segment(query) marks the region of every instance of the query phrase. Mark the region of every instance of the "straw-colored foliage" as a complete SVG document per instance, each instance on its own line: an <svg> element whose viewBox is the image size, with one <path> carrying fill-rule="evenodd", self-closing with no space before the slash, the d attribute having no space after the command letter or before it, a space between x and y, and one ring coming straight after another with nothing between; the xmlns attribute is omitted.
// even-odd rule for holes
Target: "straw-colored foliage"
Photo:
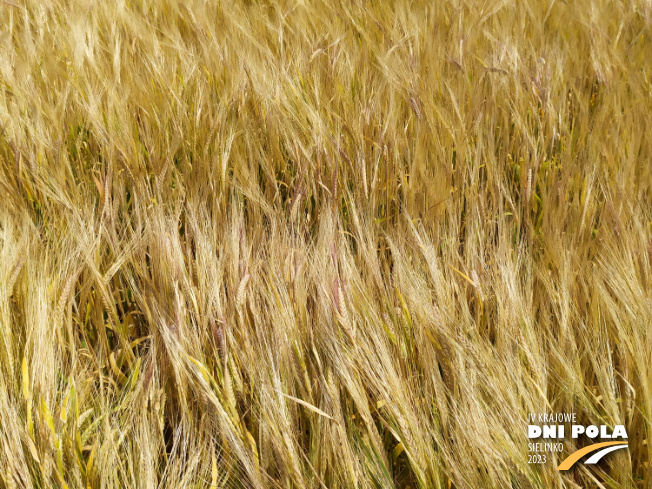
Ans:
<svg viewBox="0 0 652 489"><path fill-rule="evenodd" d="M652 4L648 2L526 0L517 2L313 1L1 0L0 5L0 487L77 488L503 488L652 487L652 334ZM564 453L549 455L546 464L528 464L527 413L574 412L583 424L626 425L629 445L594 466L580 464L569 472L555 471L558 462L587 441L566 439Z"/></svg>

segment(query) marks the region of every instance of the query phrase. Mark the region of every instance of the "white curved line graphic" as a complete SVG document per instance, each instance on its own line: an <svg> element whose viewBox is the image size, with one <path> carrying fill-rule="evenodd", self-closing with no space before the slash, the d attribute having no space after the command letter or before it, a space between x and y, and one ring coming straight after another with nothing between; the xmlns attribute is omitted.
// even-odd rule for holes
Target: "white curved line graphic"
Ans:
<svg viewBox="0 0 652 489"><path fill-rule="evenodd" d="M584 462L586 464L595 464L604 456L611 452L620 449L625 448L629 445L617 445L615 446L607 447L597 452Z"/></svg>

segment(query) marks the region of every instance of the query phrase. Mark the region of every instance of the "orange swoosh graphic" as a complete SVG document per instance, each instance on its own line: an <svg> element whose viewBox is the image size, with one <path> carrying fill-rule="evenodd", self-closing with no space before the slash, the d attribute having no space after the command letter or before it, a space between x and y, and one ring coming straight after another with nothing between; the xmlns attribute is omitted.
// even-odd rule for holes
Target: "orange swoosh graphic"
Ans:
<svg viewBox="0 0 652 489"><path fill-rule="evenodd" d="M612 442L605 442L593 444L583 448L575 452L564 460L557 468L557 470L568 470L581 458L585 455L592 452L604 447L615 445L626 445L628 442L618 441Z"/></svg>

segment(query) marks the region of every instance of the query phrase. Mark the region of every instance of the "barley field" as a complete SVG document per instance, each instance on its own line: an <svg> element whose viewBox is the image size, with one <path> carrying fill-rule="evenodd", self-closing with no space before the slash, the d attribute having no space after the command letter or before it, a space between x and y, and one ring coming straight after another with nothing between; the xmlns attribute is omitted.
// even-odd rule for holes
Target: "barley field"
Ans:
<svg viewBox="0 0 652 489"><path fill-rule="evenodd" d="M651 0L418 1L414 0L184 1L164 0L0 0L0 488L386 488L409 489L547 488L652 488L652 44ZM557 471L558 463L591 440L565 438L563 452L548 452L546 463L529 463L528 413L575 413L581 425L625 426L628 446L597 463Z"/></svg>

